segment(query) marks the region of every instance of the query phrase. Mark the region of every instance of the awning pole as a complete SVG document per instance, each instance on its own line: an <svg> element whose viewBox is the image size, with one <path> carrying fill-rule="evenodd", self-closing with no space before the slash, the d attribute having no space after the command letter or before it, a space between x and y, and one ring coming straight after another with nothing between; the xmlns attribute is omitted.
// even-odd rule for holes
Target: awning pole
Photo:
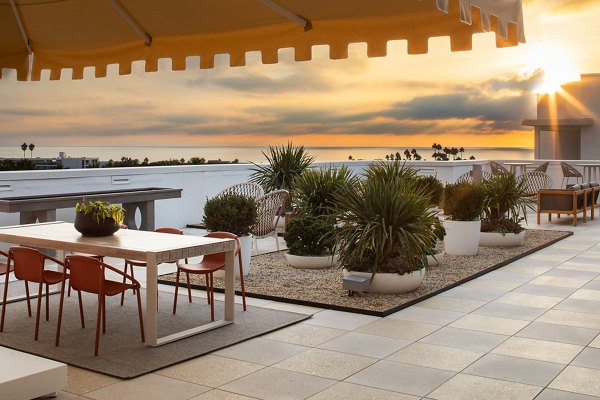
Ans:
<svg viewBox="0 0 600 400"><path fill-rule="evenodd" d="M287 18L303 27L305 31L312 29L312 25L310 21L300 16L295 14L278 4L273 2L272 0L258 0L263 4L268 7Z"/></svg>
<svg viewBox="0 0 600 400"><path fill-rule="evenodd" d="M151 46L152 41L152 37L146 32L144 30L131 16L122 6L117 0L107 0L112 6L122 17L136 32L143 39L146 46Z"/></svg>
<svg viewBox="0 0 600 400"><path fill-rule="evenodd" d="M14 14L22 37L28 52L28 54L32 54L32 49L30 46L29 39L25 31L24 25L23 25L21 17L17 8L14 0L10 0L11 7Z"/></svg>

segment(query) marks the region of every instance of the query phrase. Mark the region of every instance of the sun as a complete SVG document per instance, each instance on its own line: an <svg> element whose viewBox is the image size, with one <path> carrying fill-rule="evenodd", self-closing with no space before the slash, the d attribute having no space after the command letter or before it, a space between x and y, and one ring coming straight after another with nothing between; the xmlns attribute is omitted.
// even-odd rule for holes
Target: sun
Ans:
<svg viewBox="0 0 600 400"><path fill-rule="evenodd" d="M567 48L555 46L550 47L540 46L526 55L526 65L525 69L530 73L541 70L543 73L543 79L539 86L534 90L538 93L554 93L561 90L561 85L566 83L580 80L580 74L573 60L573 56Z"/></svg>

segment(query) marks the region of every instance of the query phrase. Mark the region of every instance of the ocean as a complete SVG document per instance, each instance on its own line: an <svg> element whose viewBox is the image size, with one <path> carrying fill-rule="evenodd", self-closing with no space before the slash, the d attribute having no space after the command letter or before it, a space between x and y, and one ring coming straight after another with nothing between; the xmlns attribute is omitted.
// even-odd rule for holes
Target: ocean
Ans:
<svg viewBox="0 0 600 400"><path fill-rule="evenodd" d="M64 152L67 157L97 157L102 161L119 160L123 157L142 160L147 157L151 162L164 160L184 158L186 161L193 157L205 158L207 160L216 160L231 161L238 159L240 163L251 162L261 162L265 160L262 151L267 152L268 146L233 146L211 147L175 146L162 147L146 146L82 147L63 146L57 147L36 146L32 154L28 149L25 154L27 158L31 156L45 158L58 157L60 152ZM354 160L367 160L384 159L387 154L403 153L406 147L395 148L391 147L306 147L307 152L316 158L317 162L342 161L348 160L351 155ZM473 156L478 159L517 160L528 160L533 159L533 148L479 148L465 148L464 159ZM0 158L16 158L23 157L23 152L18 145L13 147L0 147ZM431 160L432 148L416 147L417 152L425 159ZM412 146L407 148L412 151Z"/></svg>

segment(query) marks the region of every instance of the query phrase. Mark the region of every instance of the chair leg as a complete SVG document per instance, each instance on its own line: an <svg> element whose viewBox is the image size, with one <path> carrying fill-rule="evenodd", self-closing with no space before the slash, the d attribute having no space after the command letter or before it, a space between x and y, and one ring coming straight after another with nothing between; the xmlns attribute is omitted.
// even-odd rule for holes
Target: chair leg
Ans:
<svg viewBox="0 0 600 400"><path fill-rule="evenodd" d="M0 321L0 332L3 332L4 321L5 317L5 313L7 298L8 291L9 277L10 272L7 272L5 278L5 283L4 288L2 308L2 313Z"/></svg>
<svg viewBox="0 0 600 400"><path fill-rule="evenodd" d="M120 305L123 306L124 302L125 291L121 293L121 296ZM125 259L124 272L124 274L127 274L128 268L128 263ZM126 278L127 277L123 276L123 282L121 283L125 284L126 282ZM133 266L130 268L133 269Z"/></svg>
<svg viewBox="0 0 600 400"><path fill-rule="evenodd" d="M62 316L64 302L65 284L67 283L63 280L61 285L61 289L59 305L59 312L57 321L57 325L55 341L55 346L59 346L61 328ZM70 284L69 286L69 291L70 289Z"/></svg>
<svg viewBox="0 0 600 400"><path fill-rule="evenodd" d="M144 326L142 308L140 292L140 290L136 290L138 307L139 321L140 325L141 337L142 342L145 342L145 337Z"/></svg>
<svg viewBox="0 0 600 400"><path fill-rule="evenodd" d="M205 274L205 284L207 296L207 303L210 304L211 304L212 300L211 299L209 288L209 278L208 274Z"/></svg>
<svg viewBox="0 0 600 400"><path fill-rule="evenodd" d="M173 310L173 314L176 314L177 301L178 295L178 290L180 278L180 270L181 269L177 268L176 279L175 292L174 297Z"/></svg>
<svg viewBox="0 0 600 400"><path fill-rule="evenodd" d="M103 298L102 305L103 303L102 312L102 333L105 334L106 332L106 298L104 295Z"/></svg>
<svg viewBox="0 0 600 400"><path fill-rule="evenodd" d="M99 355L98 354L99 347L100 329L101 320L102 316L102 312L103 304L102 304L104 296L101 294L99 294L98 297L97 321L96 331L95 342L95 356Z"/></svg>
<svg viewBox="0 0 600 400"><path fill-rule="evenodd" d="M33 316L32 315L30 297L30 295L28 281L25 281L25 286L27 303L28 313L29 317Z"/></svg>
<svg viewBox="0 0 600 400"><path fill-rule="evenodd" d="M47 282L45 285L45 292L46 310L46 321L49 321L49 285Z"/></svg>
<svg viewBox="0 0 600 400"><path fill-rule="evenodd" d="M82 329L86 328L85 327L84 313L83 308L81 292L82 291L78 290L78 300L80 312L80 318Z"/></svg>
<svg viewBox="0 0 600 400"><path fill-rule="evenodd" d="M37 303L36 322L34 340L38 341L39 331L39 326L41 310L42 293L43 283L39 283L41 284L38 284L38 299Z"/></svg>

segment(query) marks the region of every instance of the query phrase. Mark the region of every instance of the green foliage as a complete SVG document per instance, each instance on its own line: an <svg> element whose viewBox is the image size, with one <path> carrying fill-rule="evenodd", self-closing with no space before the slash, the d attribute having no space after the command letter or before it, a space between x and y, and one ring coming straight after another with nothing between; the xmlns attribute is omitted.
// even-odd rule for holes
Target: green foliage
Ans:
<svg viewBox="0 0 600 400"><path fill-rule="evenodd" d="M102 223L107 218L111 218L120 225L124 219L124 209L122 206L98 200L96 201L91 201L87 204L84 202L76 204L75 209L76 213L88 215L98 224Z"/></svg>
<svg viewBox="0 0 600 400"><path fill-rule="evenodd" d="M461 182L454 184L447 184L444 191L443 206L444 213L447 218L457 221L471 221L478 220L482 214L485 197L484 191L482 185L478 183Z"/></svg>
<svg viewBox="0 0 600 400"><path fill-rule="evenodd" d="M429 203L431 207L437 206L441 203L443 195L444 190L444 186L436 177L432 176L418 176L417 179L417 186L422 187L424 192L428 194L430 201Z"/></svg>
<svg viewBox="0 0 600 400"><path fill-rule="evenodd" d="M204 209L204 217L203 222L207 230L212 231L221 231L233 233L238 236L248 235L252 226L257 223L257 210L256 201L252 198L234 193L226 193L207 200Z"/></svg>
<svg viewBox="0 0 600 400"><path fill-rule="evenodd" d="M417 270L426 265L426 255L436 238L432 225L435 219L434 211L429 211L429 199L416 184L416 171L397 163L386 164L372 163L367 171L363 174L364 180L358 185L345 188L336 193L336 216L339 227L335 233L341 244L340 259L342 264L350 270L375 273L380 272L392 272L402 274Z"/></svg>
<svg viewBox="0 0 600 400"><path fill-rule="evenodd" d="M314 160L314 156L309 156L306 152L304 146L293 146L290 141L286 146L268 146L268 153L262 152L267 161L268 165L259 165L254 163L253 173L250 178L250 181L260 184L266 192L282 189L292 191L295 179L308 169L311 164Z"/></svg>
<svg viewBox="0 0 600 400"><path fill-rule="evenodd" d="M493 231L507 233L507 232L518 233L523 230L519 223L526 218L527 202L524 197L526 193L526 183L523 179L518 179L512 174L498 174L489 179L482 182L485 198L483 212L485 223L482 220L482 231Z"/></svg>
<svg viewBox="0 0 600 400"><path fill-rule="evenodd" d="M307 214L298 214L291 219L285 230L284 238L290 254L300 256L318 256L332 253L335 245L335 238L332 234L334 227L332 223L327 219L320 217Z"/></svg>
<svg viewBox="0 0 600 400"><path fill-rule="evenodd" d="M317 216L320 215L329 215L334 205L334 194L341 189L350 185L356 184L356 178L353 178L350 172L345 165L338 169L332 167L315 170L308 169L295 179L294 183L293 202L294 209L301 213L305 213Z"/></svg>

